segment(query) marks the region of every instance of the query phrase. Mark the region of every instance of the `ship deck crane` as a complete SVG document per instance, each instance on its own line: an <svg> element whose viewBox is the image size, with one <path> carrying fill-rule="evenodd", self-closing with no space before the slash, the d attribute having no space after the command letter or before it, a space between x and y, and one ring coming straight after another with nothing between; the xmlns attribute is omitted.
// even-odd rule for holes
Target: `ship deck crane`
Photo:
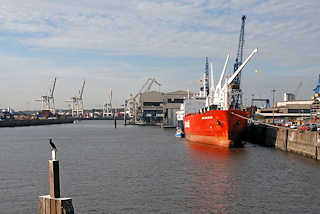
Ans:
<svg viewBox="0 0 320 214"><path fill-rule="evenodd" d="M214 91L214 95L212 100L211 103L212 104L219 106L220 109L225 110L230 109L229 100L231 99L229 99L232 94L230 96L229 90L238 74L242 71L245 66L249 61L258 51L256 47L247 58L238 68L234 74L230 77L226 79L223 86L221 86L223 78L225 74L225 69L228 62L229 57L228 55L219 81Z"/></svg>
<svg viewBox="0 0 320 214"><path fill-rule="evenodd" d="M241 77L241 73L239 73L235 79L233 81L231 85L231 92L230 109L240 109L242 105L242 92L240 87ZM239 42L238 46L237 55L234 66L234 68L233 72L235 73L241 64L242 64L243 56L244 37L244 32L246 17L245 15L241 17L242 22L240 32Z"/></svg>

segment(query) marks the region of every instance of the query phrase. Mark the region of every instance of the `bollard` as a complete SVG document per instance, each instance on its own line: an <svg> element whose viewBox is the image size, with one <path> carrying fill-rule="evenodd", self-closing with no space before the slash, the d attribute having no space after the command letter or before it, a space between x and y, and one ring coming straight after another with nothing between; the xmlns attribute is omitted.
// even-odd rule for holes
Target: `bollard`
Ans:
<svg viewBox="0 0 320 214"><path fill-rule="evenodd" d="M40 200L38 206L38 214L74 214L74 209L72 203L72 199L70 198L60 198L60 187L59 166L59 162L56 158L56 152L57 150L54 144L50 138L50 145L52 146L51 155L52 153L52 158L49 162L49 177L50 195L40 196Z"/></svg>
<svg viewBox="0 0 320 214"><path fill-rule="evenodd" d="M117 128L117 124L116 117L114 117L114 128Z"/></svg>

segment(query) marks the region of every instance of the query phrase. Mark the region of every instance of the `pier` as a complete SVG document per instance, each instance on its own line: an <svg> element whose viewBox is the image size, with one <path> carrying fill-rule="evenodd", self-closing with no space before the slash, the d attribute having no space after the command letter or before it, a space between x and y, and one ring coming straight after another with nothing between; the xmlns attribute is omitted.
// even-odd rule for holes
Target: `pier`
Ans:
<svg viewBox="0 0 320 214"><path fill-rule="evenodd" d="M45 119L43 120L6 120L0 121L0 128L3 127L13 127L30 126L47 125L62 124L69 123L73 123L74 119L59 119L53 120L49 119Z"/></svg>
<svg viewBox="0 0 320 214"><path fill-rule="evenodd" d="M292 129L284 127L270 127L263 125L252 125L248 127L248 128L244 137L245 140L249 142L258 144L264 146L273 147L282 151L295 153L300 154L306 157L312 158L320 161L319 141L320 143L320 133L317 131L303 131L295 129Z"/></svg>

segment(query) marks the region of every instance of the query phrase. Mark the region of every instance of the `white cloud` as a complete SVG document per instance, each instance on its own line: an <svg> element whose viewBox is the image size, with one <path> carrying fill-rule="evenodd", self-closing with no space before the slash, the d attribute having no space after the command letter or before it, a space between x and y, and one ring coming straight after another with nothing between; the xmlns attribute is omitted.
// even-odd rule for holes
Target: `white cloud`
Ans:
<svg viewBox="0 0 320 214"><path fill-rule="evenodd" d="M89 4L82 0L76 4L65 5L65 2L59 2L33 0L24 2L17 7L17 1L8 1L3 6L4 10L0 13L3 20L1 28L21 32L46 32L49 36L42 38L19 38L24 44L45 48L68 48L97 50L119 54L137 54L167 56L191 56L196 57L210 53L221 58L228 49L236 49L236 43L240 26L240 15L237 13L247 7L254 11L247 11L248 15L246 35L248 43L261 47L269 54L276 52L278 47L291 53L297 46L315 51L314 42L320 35L317 25L313 25L314 20L319 16L316 10L317 0L312 4L299 1L282 2L276 1L270 1L259 3L251 0L243 1L209 1L208 6L202 1L191 1L186 4L169 1L130 1L126 2L108 1L93 1ZM291 56L290 59L294 61L299 60L299 56Z"/></svg>
<svg viewBox="0 0 320 214"><path fill-rule="evenodd" d="M26 1L10 0L2 0L0 8L0 32L7 32L17 34L12 38L24 45L39 49L49 50L65 50L84 51L100 53L106 56L114 55L182 57L189 57L198 58L207 55L221 61L229 51L234 56L237 46L242 15L247 13L245 56L255 47L259 47L260 51L257 60L266 66L280 69L290 66L308 67L309 64L319 64L319 48L320 28L316 21L320 19L318 11L320 5L319 1L278 1L274 0L257 2L253 0L217 0L213 1L197 0L173 1L166 0L162 1L135 0L129 1L102 1L97 0L87 1L82 0L65 2L61 0L55 1L33 0ZM8 71L25 69L24 73L31 78L41 74L43 81L48 82L47 77L53 73L59 73L67 79L77 72L78 76L91 78L99 83L91 96L98 91L98 87L102 87L107 78L112 82L121 80L132 88L140 87L141 82L129 82L135 76L137 81L142 79L151 74L146 71L152 67L142 68L137 65L121 63L121 65L93 66L89 71L79 65L63 67L55 65L54 61L43 62L33 58L15 59L2 55L3 60L8 60L1 67ZM177 70L166 67L167 73L163 71L164 67L154 68L154 73L161 77L169 84L171 83L166 74ZM129 90L127 86L120 89L122 97ZM304 71L315 74L315 66L311 70ZM176 71L183 72L183 65ZM90 97L92 103L99 101ZM195 81L186 79L185 83ZM64 90L72 90L66 86ZM71 88L78 87L76 83ZM9 62L17 65L12 66ZM202 70L201 66L197 72Z"/></svg>

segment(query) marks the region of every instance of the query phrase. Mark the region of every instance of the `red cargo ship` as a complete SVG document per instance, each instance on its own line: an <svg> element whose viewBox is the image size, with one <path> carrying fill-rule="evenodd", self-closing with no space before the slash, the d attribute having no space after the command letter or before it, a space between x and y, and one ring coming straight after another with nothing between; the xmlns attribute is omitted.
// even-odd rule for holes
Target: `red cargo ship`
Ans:
<svg viewBox="0 0 320 214"><path fill-rule="evenodd" d="M191 141L227 147L237 146L241 145L241 135L243 131L247 125L247 120L240 117L236 115L240 115L244 117L248 117L249 113L244 111L238 110L212 110L205 113L197 113L189 114L184 117L184 129L186 134L185 138Z"/></svg>
<svg viewBox="0 0 320 214"><path fill-rule="evenodd" d="M198 98L189 99L184 102L184 115L183 119L184 131L185 136L188 140L201 143L218 145L226 147L241 145L241 135L247 125L247 117L249 116L249 112L243 111L234 105L235 96L239 95L239 88L240 84L236 87L235 86L234 81L241 71L251 58L257 51L257 49L255 49L233 74L231 77L225 80L223 87L221 87L222 80L223 80L229 56L227 57L222 74L215 89L213 85L212 69L211 72L211 88L209 93L208 85L206 85L208 81L208 76L204 75L203 81L203 87L201 87L200 94ZM194 108L196 103L199 107L199 100L203 99L201 108ZM208 63L206 63L206 68L208 67ZM236 88L238 90L232 90Z"/></svg>

